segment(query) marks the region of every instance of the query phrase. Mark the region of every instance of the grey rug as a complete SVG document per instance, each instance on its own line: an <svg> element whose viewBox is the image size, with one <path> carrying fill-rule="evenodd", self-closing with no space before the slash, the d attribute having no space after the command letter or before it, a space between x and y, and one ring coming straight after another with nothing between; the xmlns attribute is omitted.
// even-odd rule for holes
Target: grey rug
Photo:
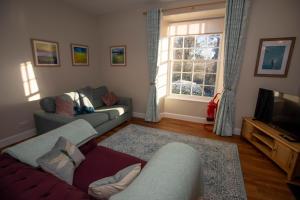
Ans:
<svg viewBox="0 0 300 200"><path fill-rule="evenodd" d="M198 150L201 154L201 158L203 169L203 176L204 194L203 199L208 200L234 200L247 199L244 184L243 177L240 165L238 150L237 145L231 143L223 142L197 137L152 128L131 124L99 143L99 145L111 148L117 151L126 153L144 160L148 161L159 148L168 143L175 141L188 144Z"/></svg>

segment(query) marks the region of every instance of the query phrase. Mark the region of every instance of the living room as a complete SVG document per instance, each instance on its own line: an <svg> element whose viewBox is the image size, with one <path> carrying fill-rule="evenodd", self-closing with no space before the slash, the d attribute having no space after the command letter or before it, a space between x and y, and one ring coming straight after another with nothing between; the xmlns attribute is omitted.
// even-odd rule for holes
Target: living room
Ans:
<svg viewBox="0 0 300 200"><path fill-rule="evenodd" d="M93 126L98 133L97 141L117 151L122 151L143 160L148 161L150 154L138 156L144 147L162 146L151 128L161 131L173 139L163 140L167 143L173 141L192 142L191 136L196 137L197 145L205 145L199 151L209 151L213 147L205 148L211 141L198 140L205 138L224 143L216 143L214 147L223 152L220 157L212 162L205 161L210 170L203 172L212 179L205 178L206 181L213 180L210 186L206 183L203 199L296 199L298 182L289 180L286 170L250 141L242 136L244 117L254 118L260 88L282 92L296 97L300 96L299 73L299 40L300 32L298 24L300 3L296 0L281 1L261 0L240 0L236 2L229 0L208 0L160 1L143 0L103 1L95 0L87 2L76 0L52 1L22 0L2 0L0 4L1 44L0 88L3 96L0 101L1 121L0 148L2 149L36 136L47 135L42 133L51 131L64 123L50 123L48 115L40 114L42 99L74 92L89 85L91 93L100 87L106 86L105 92L119 99L126 107L117 108L108 115L113 118L123 112L130 113L119 121ZM217 40L213 49L217 65L209 73L196 71L196 63L189 70L187 63L177 72L174 63L181 59L183 64L191 54L185 54L187 50L198 51L198 36L207 36ZM284 72L280 74L265 74L260 68L260 60L264 52L264 46L271 42L275 44L286 42L288 46ZM160 13L158 47L156 52L158 67L153 75L153 69L149 68L149 39L148 18L153 8L158 8ZM50 64L40 64L37 47L42 44L55 46L56 60ZM226 40L226 33L233 28L228 25L228 16L239 17L241 27L235 39ZM74 55L77 49L86 50L86 64L76 64ZM117 142L125 137L114 137L119 131L140 133L126 137L126 142L116 145L113 141ZM244 2L244 12L240 15L231 3ZM207 120L209 103L215 104L212 113L215 123ZM135 145L135 153L125 151L130 138ZM298 144L274 137L297 151ZM121 51L123 57L121 63L113 59L117 50ZM142 142L150 133L154 135L151 144ZM218 105L210 101L218 93L222 93L216 97L220 100ZM208 159L219 156L218 152L211 152ZM189 81L201 86L183 86ZM233 92L233 101L223 94ZM106 107L101 111L97 110L93 115L112 109ZM223 110L226 119L221 120L220 110ZM230 168L236 173L233 179L229 173ZM184 133L174 136L169 136L169 132ZM192 46L188 46L188 38L192 38ZM299 167L297 157L295 163L295 170ZM213 170L216 164L226 163ZM152 91L154 87L158 94L153 95ZM219 171L223 167L228 169L224 172ZM219 191L227 184L224 192ZM228 53L235 48L236 53ZM235 155L234 160L226 160ZM196 52L192 59L197 60ZM230 71L228 66L235 66ZM213 177L223 179L216 181ZM237 39L241 44L236 46ZM172 26L176 31L172 33ZM256 126L256 122L249 121ZM297 173L291 172L296 177Z"/></svg>

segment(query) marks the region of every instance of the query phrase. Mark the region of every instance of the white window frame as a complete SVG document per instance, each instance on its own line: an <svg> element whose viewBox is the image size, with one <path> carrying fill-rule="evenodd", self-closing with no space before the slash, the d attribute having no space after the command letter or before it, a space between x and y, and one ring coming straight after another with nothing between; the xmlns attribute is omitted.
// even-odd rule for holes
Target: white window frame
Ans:
<svg viewBox="0 0 300 200"><path fill-rule="evenodd" d="M167 94L166 98L169 99L174 99L190 101L208 102L214 97L199 96L193 95L177 94L173 94L172 91L172 73L173 75L172 69L172 62L170 52L174 53L173 52L171 41L173 36L174 37L179 37L181 36L186 37L190 36L207 35L212 35L216 34L220 35L219 56L218 54L217 64L216 79L215 86L214 95L220 91L218 91L220 79L220 69L223 65L223 36L223 32L216 32L214 33L193 34L179 35L168 35L169 46L168 49L169 49L168 56L168 71L167 90ZM194 66L193 64L192 77L192 81L193 79L194 70ZM185 49L184 44L184 40L183 43L183 50ZM181 60L182 61L184 60L184 56ZM182 75L182 70L181 72L181 77ZM188 29L187 32L189 31Z"/></svg>

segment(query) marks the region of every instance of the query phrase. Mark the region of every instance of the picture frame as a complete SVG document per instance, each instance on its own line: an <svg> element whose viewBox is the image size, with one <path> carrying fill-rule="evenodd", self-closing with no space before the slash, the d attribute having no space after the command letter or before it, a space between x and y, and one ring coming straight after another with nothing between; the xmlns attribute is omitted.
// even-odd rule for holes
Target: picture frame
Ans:
<svg viewBox="0 0 300 200"><path fill-rule="evenodd" d="M60 65L59 45L58 42L51 41L45 40L35 39L31 39L32 51L33 56L34 64L36 67L59 67Z"/></svg>
<svg viewBox="0 0 300 200"><path fill-rule="evenodd" d="M291 58L293 51L296 38L294 37L284 37L282 38L266 38L260 39L259 47L257 56L255 72L253 75L263 77L287 77Z"/></svg>
<svg viewBox="0 0 300 200"><path fill-rule="evenodd" d="M89 47L87 45L77 44L71 44L71 48L72 64L74 66L89 66Z"/></svg>
<svg viewBox="0 0 300 200"><path fill-rule="evenodd" d="M126 45L120 45L118 46L111 46L110 49L110 56L111 66L126 66L127 64L127 58L126 53L127 55Z"/></svg>

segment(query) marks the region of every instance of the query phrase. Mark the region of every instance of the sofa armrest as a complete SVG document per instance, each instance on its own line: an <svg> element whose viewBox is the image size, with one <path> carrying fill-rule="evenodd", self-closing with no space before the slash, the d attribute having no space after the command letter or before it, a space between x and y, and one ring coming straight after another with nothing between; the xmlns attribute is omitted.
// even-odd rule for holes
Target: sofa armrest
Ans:
<svg viewBox="0 0 300 200"><path fill-rule="evenodd" d="M119 99L118 103L119 105L123 105L128 106L128 113L130 114L130 118L132 117L133 109L132 98L126 97L118 97Z"/></svg>
<svg viewBox="0 0 300 200"><path fill-rule="evenodd" d="M37 134L41 134L49 131L76 120L76 118L68 117L54 113L47 113L43 111L38 111L34 113L34 118Z"/></svg>
<svg viewBox="0 0 300 200"><path fill-rule="evenodd" d="M151 200L195 200L201 197L202 190L201 179L201 161L199 152L187 145L182 143L169 143L158 150L146 165L136 179L123 191L112 196L109 200L125 200L123 199L138 200L144 199Z"/></svg>

